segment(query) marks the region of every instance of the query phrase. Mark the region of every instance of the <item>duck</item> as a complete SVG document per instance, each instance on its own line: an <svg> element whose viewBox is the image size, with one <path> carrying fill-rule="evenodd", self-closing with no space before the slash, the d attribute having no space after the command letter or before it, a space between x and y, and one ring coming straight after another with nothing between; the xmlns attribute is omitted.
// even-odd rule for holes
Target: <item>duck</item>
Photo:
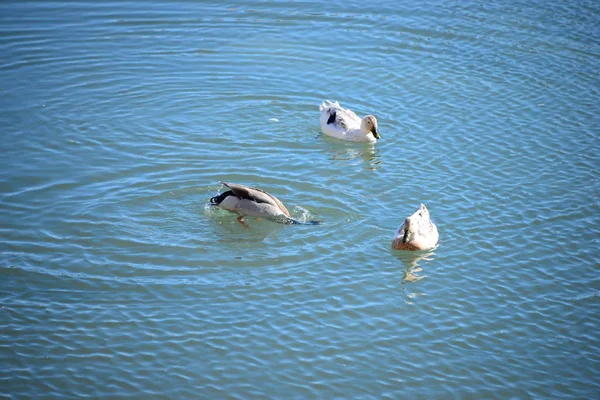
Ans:
<svg viewBox="0 0 600 400"><path fill-rule="evenodd" d="M375 142L381 137L378 131L378 125L376 117L372 115L367 115L361 119L351 110L342 108L338 102L332 102L326 99L320 106L321 117L320 118L320 124L322 132L327 135L342 140L357 142Z"/></svg>
<svg viewBox="0 0 600 400"><path fill-rule="evenodd" d="M250 228L244 220L245 216L263 218L286 224L302 224L317 225L323 223L320 221L313 221L301 222L295 219L291 218L290 213L280 200L274 196L261 189L239 184L224 182L220 182L229 189L231 189L209 199L212 206L217 206L222 209L238 215L237 221L244 226Z"/></svg>
<svg viewBox="0 0 600 400"><path fill-rule="evenodd" d="M403 223L398 229L392 242L392 248L396 250L429 250L433 248L438 244L439 238L437 227L431 220L429 212L427 208L424 204L420 204L420 206L411 216L407 217Z"/></svg>

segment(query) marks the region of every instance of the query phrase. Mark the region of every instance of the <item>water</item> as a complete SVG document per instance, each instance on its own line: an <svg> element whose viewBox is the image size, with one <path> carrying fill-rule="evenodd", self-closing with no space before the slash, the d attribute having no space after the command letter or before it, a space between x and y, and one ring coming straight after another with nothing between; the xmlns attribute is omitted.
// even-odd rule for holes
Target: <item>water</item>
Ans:
<svg viewBox="0 0 600 400"><path fill-rule="evenodd" d="M597 2L372 2L161 2L124 4L108 2L3 2L0 6L0 152L0 252L0 395L15 398L131 397L184 398L595 398L600 391L599 173L600 8ZM221 180L261 187L280 198L295 218L324 220L322 226L288 226L250 219L247 230L231 214L207 206L208 199L223 190ZM373 145L343 143L319 135L318 106L323 99L337 100L360 115L375 113L383 139ZM440 230L440 246L431 253L408 254L389 250L395 229L423 202Z"/></svg>

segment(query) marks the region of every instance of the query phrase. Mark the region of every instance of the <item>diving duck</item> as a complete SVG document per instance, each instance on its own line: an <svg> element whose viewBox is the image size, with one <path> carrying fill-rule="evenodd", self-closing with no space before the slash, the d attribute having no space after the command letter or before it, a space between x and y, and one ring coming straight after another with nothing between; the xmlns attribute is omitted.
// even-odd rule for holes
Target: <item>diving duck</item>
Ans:
<svg viewBox="0 0 600 400"><path fill-rule="evenodd" d="M342 108L338 102L333 102L326 100L320 106L321 115L320 120L320 124L322 132L327 135L338 139L357 142L374 142L381 137L378 131L378 126L377 119L372 115L368 115L361 119L351 110Z"/></svg>
<svg viewBox="0 0 600 400"><path fill-rule="evenodd" d="M278 222L286 224L309 224L314 225L321 224L321 221L309 221L305 223L291 218L290 213L279 199L263 190L243 185L224 182L220 182L230 189L210 199L210 203L225 210L239 215L237 219L245 228L249 226L242 220L245 216L266 218Z"/></svg>

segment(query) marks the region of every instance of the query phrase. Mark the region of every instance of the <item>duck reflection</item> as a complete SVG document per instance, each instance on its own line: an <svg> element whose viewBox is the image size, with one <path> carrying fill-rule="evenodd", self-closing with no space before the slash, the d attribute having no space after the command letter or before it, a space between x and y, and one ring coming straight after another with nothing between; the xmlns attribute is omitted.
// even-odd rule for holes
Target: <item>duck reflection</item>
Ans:
<svg viewBox="0 0 600 400"><path fill-rule="evenodd" d="M404 267L404 274L402 279L402 283L409 283L416 282L426 277L423 273L423 269L420 265L425 261L429 261L433 260L435 254L433 250L427 251L410 252L402 251L404 252L393 251L393 255L399 260L400 260Z"/></svg>
<svg viewBox="0 0 600 400"><path fill-rule="evenodd" d="M328 149L330 153L330 157L334 162L357 164L362 161L367 169L372 170L376 170L382 168L382 161L380 152L373 144L351 145L344 144L340 146L338 143L331 145Z"/></svg>
<svg viewBox="0 0 600 400"><path fill-rule="evenodd" d="M251 218L247 220L251 222L251 228L246 228L239 224L236 219L228 218L219 219L215 233L221 242L229 242L242 243L240 242L252 243L261 242L270 237L275 237L284 229L285 225L279 224L274 224L270 221L257 218Z"/></svg>
<svg viewBox="0 0 600 400"><path fill-rule="evenodd" d="M213 220L214 237L221 242L250 243L261 242L270 237L275 237L287 226L282 224L277 224L265 219L251 217L247 219L247 226L241 225L237 220L229 214L205 204L205 212L209 219Z"/></svg>

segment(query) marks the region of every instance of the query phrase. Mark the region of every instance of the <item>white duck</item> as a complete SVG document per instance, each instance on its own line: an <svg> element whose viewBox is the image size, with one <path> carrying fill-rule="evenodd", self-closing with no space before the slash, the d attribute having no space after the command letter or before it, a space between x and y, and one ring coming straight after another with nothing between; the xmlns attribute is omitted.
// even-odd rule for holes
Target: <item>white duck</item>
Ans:
<svg viewBox="0 0 600 400"><path fill-rule="evenodd" d="M412 215L407 218L397 231L395 237L392 242L392 248L398 250L427 250L436 246L439 240L439 236L437 228L430 218L429 212L424 204L421 204L419 208Z"/></svg>
<svg viewBox="0 0 600 400"><path fill-rule="evenodd" d="M321 115L320 120L320 124L322 132L329 136L339 139L357 142L374 142L380 138L378 128L377 119L372 115L368 115L361 119L351 110L342 108L338 102L333 102L326 100L320 106Z"/></svg>
<svg viewBox="0 0 600 400"><path fill-rule="evenodd" d="M220 182L231 190L222 193L210 199L211 204L219 207L225 210L240 215L237 219L244 226L249 227L243 220L244 216L261 217L287 224L307 224L316 225L322 223L319 221L309 221L304 223L291 218L289 212L279 199L263 190L243 185L223 182Z"/></svg>

